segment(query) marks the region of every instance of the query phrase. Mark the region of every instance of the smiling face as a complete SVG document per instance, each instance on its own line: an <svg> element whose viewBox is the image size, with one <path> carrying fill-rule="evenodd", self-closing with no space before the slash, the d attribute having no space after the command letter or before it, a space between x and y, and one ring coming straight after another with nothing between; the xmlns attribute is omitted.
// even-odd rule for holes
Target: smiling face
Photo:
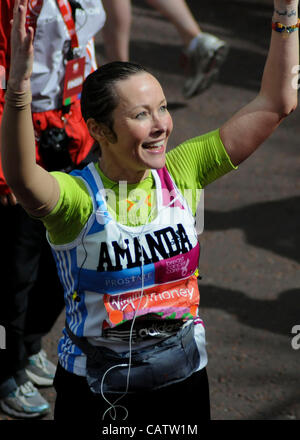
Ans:
<svg viewBox="0 0 300 440"><path fill-rule="evenodd" d="M115 181L126 180L130 183L135 183L146 177L150 168L159 169L165 165L165 155L167 142L173 128L172 119L167 109L165 96L159 83L151 74L142 72L131 76L127 79L118 81L115 86L115 91L118 97L118 104L113 113L113 129L117 139L112 139L108 136L100 141L102 152L102 156L100 160L100 167L106 176Z"/></svg>

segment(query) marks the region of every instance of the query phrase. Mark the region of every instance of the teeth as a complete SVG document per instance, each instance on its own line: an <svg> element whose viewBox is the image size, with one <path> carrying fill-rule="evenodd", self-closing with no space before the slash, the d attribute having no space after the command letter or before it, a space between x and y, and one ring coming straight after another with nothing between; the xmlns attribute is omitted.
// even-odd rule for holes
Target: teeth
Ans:
<svg viewBox="0 0 300 440"><path fill-rule="evenodd" d="M144 144L143 146L147 148L147 147L154 148L158 148L162 146L163 146L164 142L164 140L163 140L159 142L154 144Z"/></svg>

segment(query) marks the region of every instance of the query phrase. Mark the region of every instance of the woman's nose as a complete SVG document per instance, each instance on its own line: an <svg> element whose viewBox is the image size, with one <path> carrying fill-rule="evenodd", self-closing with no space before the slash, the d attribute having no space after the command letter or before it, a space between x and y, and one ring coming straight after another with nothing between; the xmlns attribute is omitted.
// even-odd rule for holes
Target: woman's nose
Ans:
<svg viewBox="0 0 300 440"><path fill-rule="evenodd" d="M154 116L153 119L152 133L161 133L166 131L167 127L167 123L166 118L157 116Z"/></svg>

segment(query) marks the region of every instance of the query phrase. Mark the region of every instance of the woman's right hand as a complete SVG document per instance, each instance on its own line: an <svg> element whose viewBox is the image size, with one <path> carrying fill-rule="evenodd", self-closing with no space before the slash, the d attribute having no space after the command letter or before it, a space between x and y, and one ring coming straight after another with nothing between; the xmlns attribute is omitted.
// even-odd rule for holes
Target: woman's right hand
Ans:
<svg viewBox="0 0 300 440"><path fill-rule="evenodd" d="M26 16L28 0L15 0L13 15L11 37L11 61L9 81L10 87L17 91L25 91L30 89L30 77L32 72L33 62L33 38L34 32L32 27L29 27L27 31L25 26L26 20Z"/></svg>

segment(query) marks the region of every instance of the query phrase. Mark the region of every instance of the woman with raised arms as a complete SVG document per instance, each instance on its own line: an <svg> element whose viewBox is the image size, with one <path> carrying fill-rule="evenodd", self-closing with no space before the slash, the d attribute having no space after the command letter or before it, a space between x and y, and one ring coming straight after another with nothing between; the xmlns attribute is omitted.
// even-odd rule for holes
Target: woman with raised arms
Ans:
<svg viewBox="0 0 300 440"><path fill-rule="evenodd" d="M141 66L131 63L116 62L102 66L85 80L81 99L82 113L91 134L102 150L99 161L71 174L46 171L36 164L30 104L31 100L30 81L33 59L33 30L24 28L27 0L16 0L12 33L12 59L2 126L2 160L5 176L18 201L31 216L38 218L45 224L61 281L64 287L66 307L66 325L58 348L59 360L55 381L56 393L55 420L70 421L75 425L81 422L95 428L102 419L154 422L198 423L210 417L208 385L205 367L207 363L204 326L199 314L199 294L197 280L199 245L194 227L195 201L184 199L184 189L200 189L235 168L255 151L296 107L297 99L293 70L298 64L298 0L274 0L271 43L258 95L219 128L207 134L188 140L166 154L166 146L173 127L165 96L158 80ZM127 182L125 194L118 182ZM135 217L128 214L138 205Z"/></svg>

